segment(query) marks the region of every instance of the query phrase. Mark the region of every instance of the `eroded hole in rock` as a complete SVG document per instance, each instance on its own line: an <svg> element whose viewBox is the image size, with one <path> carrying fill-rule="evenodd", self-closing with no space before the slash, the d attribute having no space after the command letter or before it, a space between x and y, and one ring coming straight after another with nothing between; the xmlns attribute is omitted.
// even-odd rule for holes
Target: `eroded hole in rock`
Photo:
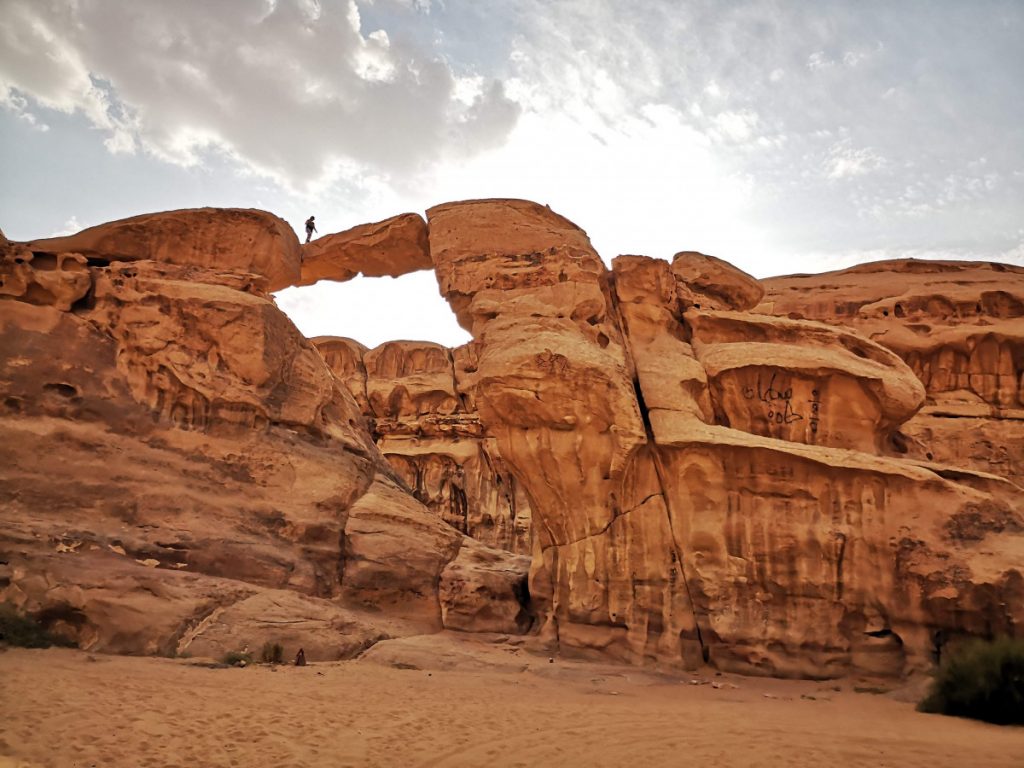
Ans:
<svg viewBox="0 0 1024 768"><path fill-rule="evenodd" d="M908 444L906 436L897 431L891 435L890 442L894 450L899 453L904 454L908 452Z"/></svg>
<svg viewBox="0 0 1024 768"><path fill-rule="evenodd" d="M883 629L867 631L863 632L866 636L878 638L891 637L898 637L890 628L883 628Z"/></svg>
<svg viewBox="0 0 1024 768"><path fill-rule="evenodd" d="M33 252L33 257L31 264L33 269L44 271L55 271L58 267L58 259L56 255L48 252Z"/></svg>
<svg viewBox="0 0 1024 768"><path fill-rule="evenodd" d="M531 599L528 581L528 576L524 576L515 582L512 587L515 598L520 607L520 609L515 619L516 625L520 632L525 633L531 629L535 621L535 617L531 607Z"/></svg>
<svg viewBox="0 0 1024 768"><path fill-rule="evenodd" d="M45 391L50 392L69 399L77 396L78 392L77 388L69 384L63 383L46 383L43 388Z"/></svg>

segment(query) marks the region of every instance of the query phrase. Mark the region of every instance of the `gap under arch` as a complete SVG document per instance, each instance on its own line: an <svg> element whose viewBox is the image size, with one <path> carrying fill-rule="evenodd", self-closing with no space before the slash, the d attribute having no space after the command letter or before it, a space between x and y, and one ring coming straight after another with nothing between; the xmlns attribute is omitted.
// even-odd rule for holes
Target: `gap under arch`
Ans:
<svg viewBox="0 0 1024 768"><path fill-rule="evenodd" d="M460 327L449 305L440 294L435 275L430 270L422 270L395 278L358 276L344 283L323 280L313 285L287 288L274 294L277 304L307 338L319 336L341 336L355 339L370 349L385 342L401 340L435 342L450 348L459 346L471 340L471 335Z"/></svg>

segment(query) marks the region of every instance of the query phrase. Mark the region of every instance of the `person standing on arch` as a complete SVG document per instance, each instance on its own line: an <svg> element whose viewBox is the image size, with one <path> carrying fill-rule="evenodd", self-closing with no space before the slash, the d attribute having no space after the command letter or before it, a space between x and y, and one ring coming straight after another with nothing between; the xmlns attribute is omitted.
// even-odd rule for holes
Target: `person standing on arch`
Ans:
<svg viewBox="0 0 1024 768"><path fill-rule="evenodd" d="M305 221L306 237L306 243L309 243L312 237L313 233L317 231L315 225L315 216L311 216Z"/></svg>

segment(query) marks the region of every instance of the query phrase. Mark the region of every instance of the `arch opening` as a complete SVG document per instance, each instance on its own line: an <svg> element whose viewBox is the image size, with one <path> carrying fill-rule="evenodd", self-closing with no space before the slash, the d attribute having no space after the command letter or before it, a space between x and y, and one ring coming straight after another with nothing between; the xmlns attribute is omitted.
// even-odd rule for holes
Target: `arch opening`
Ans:
<svg viewBox="0 0 1024 768"><path fill-rule="evenodd" d="M287 288L274 294L277 304L307 338L322 336L340 336L354 339L371 349L389 341L409 340L435 342L450 348L459 346L471 340L470 334L460 327L449 305L440 294L433 271L421 270L395 278L358 276L344 283L324 280L309 286Z"/></svg>

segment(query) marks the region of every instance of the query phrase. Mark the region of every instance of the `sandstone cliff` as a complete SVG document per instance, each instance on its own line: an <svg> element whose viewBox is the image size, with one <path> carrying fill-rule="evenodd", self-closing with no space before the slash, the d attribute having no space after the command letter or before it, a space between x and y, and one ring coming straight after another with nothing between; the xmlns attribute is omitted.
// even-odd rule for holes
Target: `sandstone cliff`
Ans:
<svg viewBox="0 0 1024 768"><path fill-rule="evenodd" d="M914 372L928 392L924 407L894 434L888 451L920 460L962 466L1002 476L1024 487L1024 268L1000 264L903 260L868 264L825 275L773 278L764 282L767 292L761 309L775 314L812 318L849 327L898 354Z"/></svg>
<svg viewBox="0 0 1024 768"><path fill-rule="evenodd" d="M370 431L383 455L415 497L446 522L477 541L518 554L530 554L530 505L519 483L502 460L493 439L486 437L470 399L456 388L452 350L427 342L389 342L371 351L349 338L321 337L312 340L341 382L345 383L367 417Z"/></svg>
<svg viewBox="0 0 1024 768"><path fill-rule="evenodd" d="M361 408L266 293L267 279L291 269L294 251L286 237L278 251L252 249L248 215L237 230L234 212L190 217L187 239L180 234L181 213L134 218L130 231L143 243L132 252L166 260L123 260L127 250L93 231L58 242L4 243L0 273L0 362L3 477L0 494L0 601L11 602L93 649L135 653L221 652L271 640L304 647L312 659L351 656L381 637L440 629L449 614L458 628L519 631L527 625L521 602L526 561L473 543L413 499L371 440ZM481 613L478 592L487 594L489 613ZM211 254L202 247L216 240L225 246ZM59 251L86 242L85 253Z"/></svg>
<svg viewBox="0 0 1024 768"><path fill-rule="evenodd" d="M0 597L73 632L85 646L136 652L221 649L283 631L328 655L351 655L383 635L451 629L529 631L563 652L766 674L830 677L854 671L898 675L929 664L933 636L1019 634L1024 617L1024 501L1020 473L1022 271L994 265L872 265L834 275L758 281L714 257L683 251L672 262L622 255L608 269L579 227L542 206L519 200L480 200L436 206L424 221L408 214L305 245L300 276L287 243L278 257L253 259L244 248L214 259L203 244L232 238L218 234L162 230L159 216L146 218L145 249L100 254L93 237L48 245L5 243L0 309L5 467ZM430 343L392 342L371 350L345 338L303 339L267 296L266 286L372 274L400 274L428 264L472 343L452 351Z"/></svg>
<svg viewBox="0 0 1024 768"><path fill-rule="evenodd" d="M529 588L547 637L559 647L632 659L695 663L703 657L724 668L772 674L835 675L853 669L895 674L926 663L934 629L955 633L1015 632L1024 618L1020 488L998 477L954 466L930 466L878 455L925 400L925 388L898 355L858 334L818 322L751 314L762 291L750 277L700 254L682 253L671 264L641 257L624 257L608 272L579 228L545 208L521 201L472 201L436 207L428 212L431 254L442 290L474 340L455 367L459 387L472 395L482 422L531 499L535 547Z"/></svg>

